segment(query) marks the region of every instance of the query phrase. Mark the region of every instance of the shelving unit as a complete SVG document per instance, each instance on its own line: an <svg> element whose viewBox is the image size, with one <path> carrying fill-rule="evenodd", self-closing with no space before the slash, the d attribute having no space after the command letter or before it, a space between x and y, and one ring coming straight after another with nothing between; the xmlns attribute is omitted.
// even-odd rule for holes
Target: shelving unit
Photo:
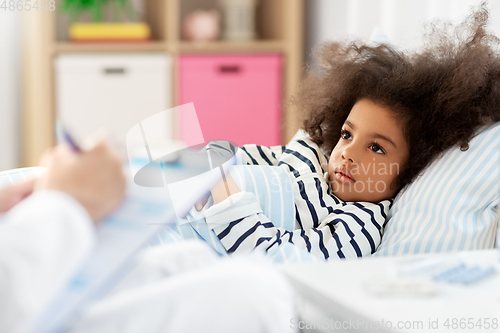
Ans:
<svg viewBox="0 0 500 333"><path fill-rule="evenodd" d="M303 65L303 26L304 0L260 0L256 14L258 39L246 42L233 42L221 40L207 43L195 43L183 40L181 36L181 23L184 16L195 8L216 8L216 0L144 0L144 20L150 25L152 32L152 41L146 43L104 44L95 43L89 44L78 44L68 41L66 34L68 23L64 16L57 12L24 12L23 25L23 144L23 166L36 165L42 152L47 148L54 145L53 126L55 115L55 91L53 61L55 56L65 53L98 53L107 52L120 53L143 52L165 52L172 55L174 70L172 95L175 107L178 101L176 65L176 59L180 54L207 53L233 54L238 53L279 53L283 55L284 62L283 75L283 97L288 98L296 88L301 77ZM300 126L291 111L283 115L283 128L282 143L287 142Z"/></svg>

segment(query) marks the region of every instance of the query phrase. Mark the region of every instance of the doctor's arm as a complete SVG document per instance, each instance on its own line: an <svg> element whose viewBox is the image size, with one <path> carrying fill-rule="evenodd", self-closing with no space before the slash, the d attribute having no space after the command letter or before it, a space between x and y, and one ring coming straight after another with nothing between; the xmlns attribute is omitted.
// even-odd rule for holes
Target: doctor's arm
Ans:
<svg viewBox="0 0 500 333"><path fill-rule="evenodd" d="M46 173L40 178L27 183L20 184L0 192L0 209L6 212L0 225L0 332L22 332L31 330L33 321L50 300L61 284L65 283L90 250L94 242L95 234L94 225L118 206L123 198L125 185L121 161L105 144L99 143L89 150L76 154L72 152L66 147L60 146L45 154L42 162L47 168Z"/></svg>

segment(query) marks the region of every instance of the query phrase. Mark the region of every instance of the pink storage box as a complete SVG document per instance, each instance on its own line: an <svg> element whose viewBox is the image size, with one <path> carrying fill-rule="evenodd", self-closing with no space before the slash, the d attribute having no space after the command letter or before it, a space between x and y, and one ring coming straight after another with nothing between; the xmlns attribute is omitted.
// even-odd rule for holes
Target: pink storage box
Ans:
<svg viewBox="0 0 500 333"><path fill-rule="evenodd" d="M182 55L179 60L179 95L181 104L193 102L203 135L206 142L213 140L230 140L239 145L251 143L270 146L281 144L281 117L282 57L278 54L267 54L265 55ZM193 119L180 115L180 138L189 144L189 134L198 127L193 125Z"/></svg>

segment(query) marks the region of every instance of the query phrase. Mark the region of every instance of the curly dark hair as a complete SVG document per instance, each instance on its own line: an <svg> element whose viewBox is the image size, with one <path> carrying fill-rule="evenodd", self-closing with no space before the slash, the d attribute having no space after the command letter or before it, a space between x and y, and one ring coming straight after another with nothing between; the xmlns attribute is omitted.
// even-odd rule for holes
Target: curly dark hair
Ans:
<svg viewBox="0 0 500 333"><path fill-rule="evenodd" d="M341 129L354 104L361 99L368 99L392 110L402 125L404 134L409 146L409 159L391 186L399 191L408 184L434 159L447 149L458 144L462 150L467 150L469 141L473 136L478 126L500 121L500 66L499 39L486 30L489 13L483 2L463 23L456 27L446 24L434 23L426 36L424 47L419 51L403 53L387 45L372 46L365 44L331 42L323 45L317 54L319 60L319 69L309 71L292 101L305 118L302 127L328 156L340 138Z"/></svg>

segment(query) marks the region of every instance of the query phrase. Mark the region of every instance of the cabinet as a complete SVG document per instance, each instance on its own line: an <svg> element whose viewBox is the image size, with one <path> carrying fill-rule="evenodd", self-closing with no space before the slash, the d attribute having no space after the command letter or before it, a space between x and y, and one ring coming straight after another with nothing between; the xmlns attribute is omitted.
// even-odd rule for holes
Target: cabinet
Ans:
<svg viewBox="0 0 500 333"><path fill-rule="evenodd" d="M281 112L280 108L281 100L282 73L281 69L282 59L280 54L252 55L182 55L179 59L179 92L180 104L194 102L199 123L206 141L217 140L230 140L240 146L244 144L252 143L269 146L281 144ZM180 118L180 139L187 138L192 131L189 119Z"/></svg>
<svg viewBox="0 0 500 333"><path fill-rule="evenodd" d="M297 87L302 74L303 62L303 30L304 0L259 0L256 16L257 39L245 42L234 42L221 40L207 43L194 43L182 39L180 26L184 16L195 8L206 8L214 5L216 0L144 0L143 18L151 26L152 40L146 43L108 43L104 44L94 43L76 44L68 41L65 33L67 26L66 18L58 12L61 4L57 2L56 11L23 11L23 166L36 165L43 150L55 144L53 132L56 106L56 94L54 60L58 55L67 54L94 53L98 54L115 53L162 53L172 56L170 86L171 106L180 105L179 80L179 63L182 55L242 55L280 54L282 61L281 96L285 101ZM280 143L284 143L291 139L299 126L295 113L289 110L280 114L282 129Z"/></svg>
<svg viewBox="0 0 500 333"><path fill-rule="evenodd" d="M132 53L86 54L61 54L55 58L56 114L79 142L101 128L106 127L110 135L117 140L120 145L126 146L126 134L136 124L149 116L166 109L171 105L169 84L170 72L170 57L163 53ZM165 139L171 139L173 134L165 133ZM173 126L164 126L168 128Z"/></svg>

